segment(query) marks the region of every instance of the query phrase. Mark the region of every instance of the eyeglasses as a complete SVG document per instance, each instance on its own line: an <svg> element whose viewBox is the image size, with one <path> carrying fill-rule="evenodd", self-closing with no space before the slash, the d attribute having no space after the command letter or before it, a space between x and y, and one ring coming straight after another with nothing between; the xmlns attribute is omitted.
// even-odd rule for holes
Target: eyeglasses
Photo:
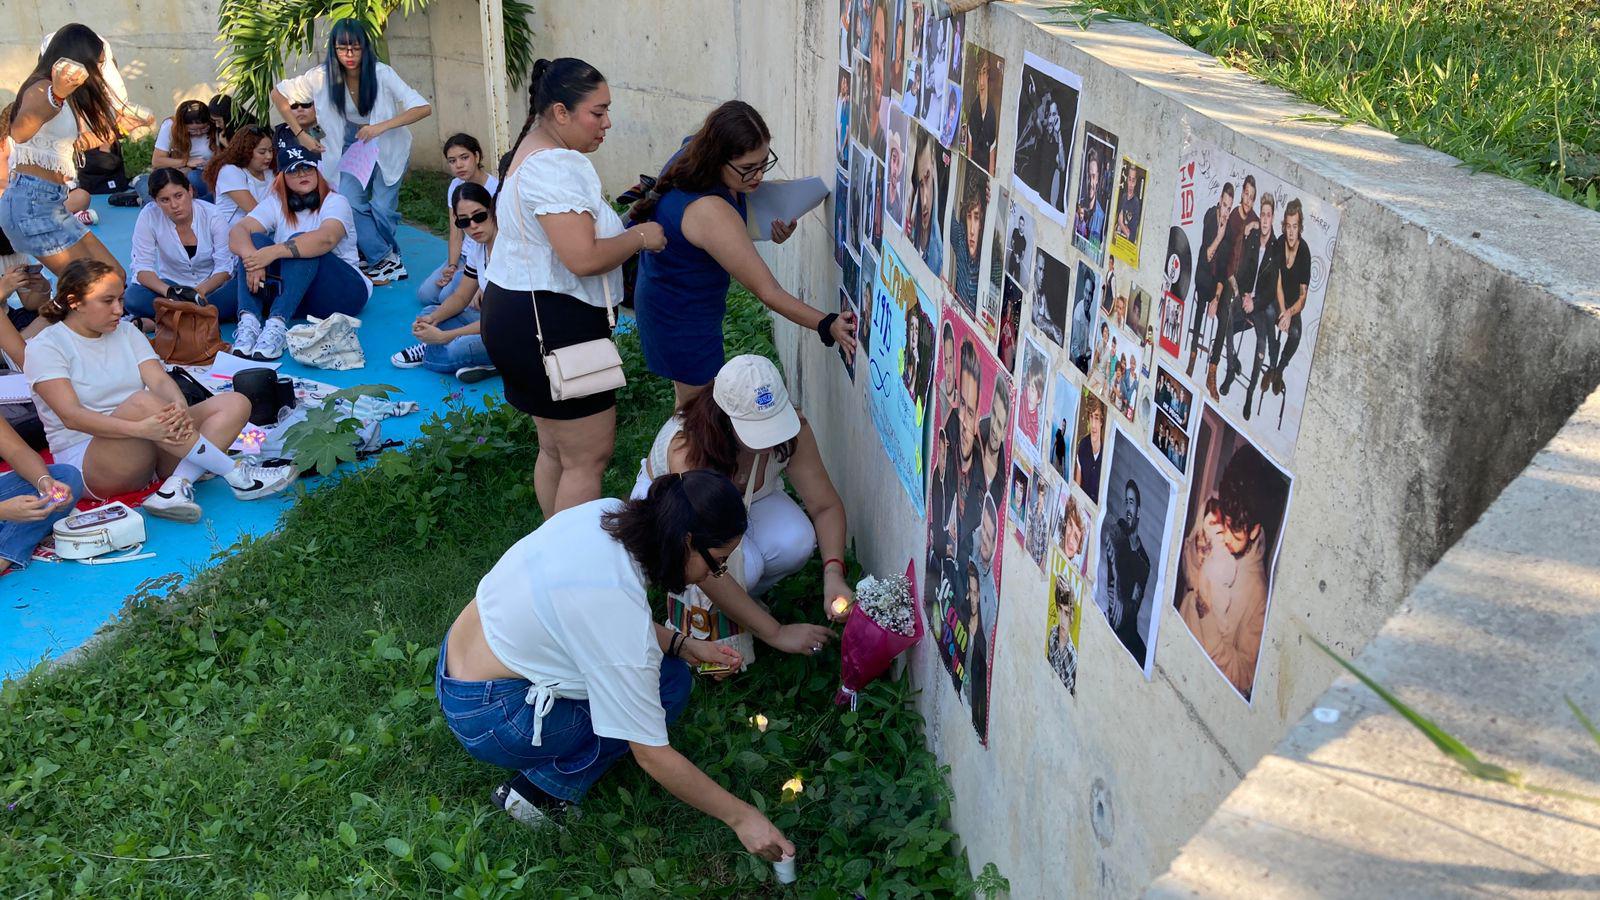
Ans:
<svg viewBox="0 0 1600 900"><path fill-rule="evenodd" d="M292 110L313 109L314 104L308 101L304 102L297 102L299 101L289 103L289 108Z"/></svg>
<svg viewBox="0 0 1600 900"><path fill-rule="evenodd" d="M719 562L707 549L696 547L697 551L707 566L711 577L716 578L720 578L727 574L728 570L728 562L725 560Z"/></svg>
<svg viewBox="0 0 1600 900"><path fill-rule="evenodd" d="M747 166L739 166L732 163L727 163L728 167L740 176L742 180L749 181L757 174L771 171L778 164L778 155L774 152L769 152L766 160L761 163Z"/></svg>
<svg viewBox="0 0 1600 900"><path fill-rule="evenodd" d="M454 221L455 227L459 229L464 229L473 224L483 223L489 218L490 214L487 210L483 210L468 216L464 215L455 217Z"/></svg>
<svg viewBox="0 0 1600 900"><path fill-rule="evenodd" d="M362 48L360 44L337 44L335 47L335 52L341 54L359 54Z"/></svg>

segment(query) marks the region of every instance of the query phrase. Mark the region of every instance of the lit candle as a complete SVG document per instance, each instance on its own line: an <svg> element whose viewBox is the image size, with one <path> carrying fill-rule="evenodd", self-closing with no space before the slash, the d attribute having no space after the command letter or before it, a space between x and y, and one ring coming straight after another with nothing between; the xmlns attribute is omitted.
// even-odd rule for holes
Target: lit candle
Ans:
<svg viewBox="0 0 1600 900"><path fill-rule="evenodd" d="M749 723L760 732L764 733L767 729L769 720L762 714L759 713L749 718Z"/></svg>
<svg viewBox="0 0 1600 900"><path fill-rule="evenodd" d="M843 596L839 596L833 600L832 607L834 615L841 616L845 614L849 609L851 605L849 599Z"/></svg>
<svg viewBox="0 0 1600 900"><path fill-rule="evenodd" d="M260 429L252 426L241 432L239 439L242 443L246 452L254 453L260 451L267 437L267 433Z"/></svg>
<svg viewBox="0 0 1600 900"><path fill-rule="evenodd" d="M802 780L798 774L785 782L782 787L782 790L785 800L792 800L804 791Z"/></svg>

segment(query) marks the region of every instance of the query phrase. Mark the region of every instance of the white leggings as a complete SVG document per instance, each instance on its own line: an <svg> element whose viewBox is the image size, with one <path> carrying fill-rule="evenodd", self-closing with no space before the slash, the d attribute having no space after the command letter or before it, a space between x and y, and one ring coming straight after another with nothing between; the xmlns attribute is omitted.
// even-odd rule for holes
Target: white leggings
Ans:
<svg viewBox="0 0 1600 900"><path fill-rule="evenodd" d="M741 545L747 592L753 597L759 597L781 580L803 567L816 550L816 538L814 528L808 516L785 491L776 490L751 504L748 528ZM642 468L631 497L638 500L647 494L650 482Z"/></svg>

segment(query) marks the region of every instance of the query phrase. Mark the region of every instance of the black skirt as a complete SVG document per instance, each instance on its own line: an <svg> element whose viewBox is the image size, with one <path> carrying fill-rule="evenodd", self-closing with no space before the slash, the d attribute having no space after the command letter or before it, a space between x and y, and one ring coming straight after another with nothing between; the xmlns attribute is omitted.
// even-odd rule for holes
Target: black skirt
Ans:
<svg viewBox="0 0 1600 900"><path fill-rule="evenodd" d="M546 350L553 350L610 336L611 330L605 310L564 294L546 291L531 292L506 289L490 282L481 302L481 335L489 357L502 376L507 401L517 409L532 416L556 420L575 420L603 412L615 406L615 391L605 391L589 396L561 401L553 400L540 352L533 305L536 294Z"/></svg>

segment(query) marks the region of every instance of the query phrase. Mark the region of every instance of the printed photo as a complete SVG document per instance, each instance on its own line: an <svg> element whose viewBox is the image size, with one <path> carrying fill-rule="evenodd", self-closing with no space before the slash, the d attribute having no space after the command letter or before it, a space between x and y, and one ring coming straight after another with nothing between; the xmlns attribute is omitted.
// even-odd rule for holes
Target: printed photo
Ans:
<svg viewBox="0 0 1600 900"><path fill-rule="evenodd" d="M839 292L839 301L836 312L843 314L847 312L860 314L849 292L841 288ZM843 347L839 345L836 349L852 382L855 378L854 354L847 354Z"/></svg>
<svg viewBox="0 0 1600 900"><path fill-rule="evenodd" d="M1054 534L1053 517L1060 485L1044 476L1041 468L1039 477L1035 479L1032 486L1035 492L1029 503L1029 517L1025 528L1024 549L1033 562L1042 569Z"/></svg>
<svg viewBox="0 0 1600 900"><path fill-rule="evenodd" d="M1176 494L1174 486L1141 451L1137 441L1119 427L1113 425L1108 480L1097 529L1099 537L1099 574L1095 581L1095 602L1115 635L1149 680L1152 673L1161 615L1167 540Z"/></svg>
<svg viewBox="0 0 1600 900"><path fill-rule="evenodd" d="M887 69L890 64L888 46L891 36L888 19L888 6L886 0L876 0L871 5L869 42L865 53L867 65L866 105L858 111L865 114L860 140L869 153L881 161L885 154L885 119L888 97Z"/></svg>
<svg viewBox="0 0 1600 900"><path fill-rule="evenodd" d="M1142 224L1142 212L1147 176L1146 170L1123 156L1118 188L1111 248L1112 256L1125 262L1131 267L1137 269L1139 265L1139 253Z"/></svg>
<svg viewBox="0 0 1600 900"><path fill-rule="evenodd" d="M965 102L962 111L957 149L966 157L976 163L992 176L998 162L998 129L1004 62L1002 58L975 44L968 44L965 50L965 62L961 80Z"/></svg>
<svg viewBox="0 0 1600 900"><path fill-rule="evenodd" d="M1008 214L1008 235L1004 274L1009 277L1026 293L1031 293L1034 289L1036 245L1035 224L1032 214L1025 205L1012 202Z"/></svg>
<svg viewBox="0 0 1600 900"><path fill-rule="evenodd" d="M970 711L972 724L981 742L987 745L990 683L1001 584L1008 482L1011 471L1009 411L1011 385L977 332L954 305L946 303L941 310L941 332L954 351L941 352L936 380L947 384L947 368L956 368L954 394L942 387L936 391L933 413L935 428L928 497L928 550L925 585L929 587L931 634L957 695Z"/></svg>
<svg viewBox="0 0 1600 900"><path fill-rule="evenodd" d="M1181 430L1187 432L1192 401L1192 392L1162 366L1158 370L1154 384L1154 398L1157 409L1164 414Z"/></svg>
<svg viewBox="0 0 1600 900"><path fill-rule="evenodd" d="M1153 307L1153 303L1147 291L1135 284L1130 283L1127 298L1125 328L1143 343L1149 343Z"/></svg>
<svg viewBox="0 0 1600 900"><path fill-rule="evenodd" d="M1163 412L1152 418L1151 444L1158 453L1170 463L1180 476L1187 471L1189 448L1189 440L1187 434Z"/></svg>
<svg viewBox="0 0 1600 900"><path fill-rule="evenodd" d="M849 178L846 169L836 169L836 185L832 196L834 219L835 260L842 268L849 257L851 215L852 205Z"/></svg>
<svg viewBox="0 0 1600 900"><path fill-rule="evenodd" d="M946 85L943 103L944 108L940 120L940 143L947 148L953 148L958 130L961 105L962 87L958 84L952 82Z"/></svg>
<svg viewBox="0 0 1600 900"><path fill-rule="evenodd" d="M850 194L851 198L847 247L851 255L858 259L865 231L870 225L865 220L866 213L870 208L870 204L864 201L871 193L870 179L871 175L870 158L863 151L859 143L851 147L851 158L848 180L852 188Z"/></svg>
<svg viewBox="0 0 1600 900"><path fill-rule="evenodd" d="M1092 504L1099 505L1103 459L1106 435L1106 412L1104 402L1085 388L1081 393L1078 421L1076 431L1072 481Z"/></svg>
<svg viewBox="0 0 1600 900"><path fill-rule="evenodd" d="M1032 308L1032 320L1035 327L1047 338L1058 347L1065 347L1068 311L1073 283L1070 268L1041 247L1036 254L1036 273L1033 280L1036 286Z"/></svg>
<svg viewBox="0 0 1600 900"><path fill-rule="evenodd" d="M1120 329L1109 328L1103 315L1100 324L1100 333L1104 342L1096 347L1098 365L1093 364L1089 379L1089 387L1104 398L1110 407L1130 423L1137 419L1136 404L1142 382L1140 345Z"/></svg>
<svg viewBox="0 0 1600 900"><path fill-rule="evenodd" d="M1024 340L1023 356L1018 376L1018 403L1016 429L1019 447L1032 463L1039 465L1040 442L1050 356L1036 341L1029 337Z"/></svg>
<svg viewBox="0 0 1600 900"><path fill-rule="evenodd" d="M860 266L855 258L847 255L841 274L841 289L850 294L853 302L858 302L857 298L861 280L860 275Z"/></svg>
<svg viewBox="0 0 1600 900"><path fill-rule="evenodd" d="M957 156L959 172L953 197L954 208L950 220L950 240L946 280L960 306L970 319L978 320L977 305L981 274L980 268L985 219L989 205L989 179L986 173L971 161Z"/></svg>
<svg viewBox="0 0 1600 900"><path fill-rule="evenodd" d="M854 52L863 55L867 54L870 50L872 5L871 0L853 0L854 4L853 17L854 24L851 32Z"/></svg>
<svg viewBox="0 0 1600 900"><path fill-rule="evenodd" d="M875 269L871 298L862 300L862 320L868 330L857 355L867 365L866 388L868 411L891 466L920 516L924 507L925 491L926 414L931 405L930 391L935 361L934 303L916 282L892 242L884 244L881 259L865 254L862 261Z"/></svg>
<svg viewBox="0 0 1600 900"><path fill-rule="evenodd" d="M857 353L862 359L869 356L872 336L873 300L877 280L878 254L869 247L863 252L860 265L860 289L850 295L858 307L855 311L858 317L857 338Z"/></svg>
<svg viewBox="0 0 1600 900"><path fill-rule="evenodd" d="M839 43L839 60L841 65L848 66L851 60L855 23L854 18L858 4L857 0L839 0L840 20Z"/></svg>
<svg viewBox="0 0 1600 900"><path fill-rule="evenodd" d="M1017 87L1018 95L1013 175L1013 191L1036 205L1042 213L1063 226L1067 226L1069 168L1077 126L1081 80L1076 74L1031 53L1026 53Z"/></svg>
<svg viewBox="0 0 1600 900"><path fill-rule="evenodd" d="M1073 245L1096 265L1103 263L1107 232L1111 224L1111 206L1114 199L1112 183L1118 140L1116 136L1093 124L1086 123L1084 148L1073 225Z"/></svg>
<svg viewBox="0 0 1600 900"><path fill-rule="evenodd" d="M1012 479L1010 486L1009 517L1019 543L1023 540L1022 528L1027 519L1028 505L1028 498L1032 480L1032 470L1021 457L1013 459Z"/></svg>
<svg viewBox="0 0 1600 900"><path fill-rule="evenodd" d="M920 120L922 116L921 100L927 79L926 52L926 30L927 12L925 4L919 0L909 0L906 14L909 44L906 51L901 105L913 119Z"/></svg>
<svg viewBox="0 0 1600 900"><path fill-rule="evenodd" d="M850 125L852 100L850 71L842 66L839 73L838 95L836 99L836 118L837 122L836 145L837 162L840 167L849 166L849 151L851 135Z"/></svg>
<svg viewBox="0 0 1600 900"><path fill-rule="evenodd" d="M1169 243L1163 269L1162 309L1161 313L1160 346L1163 353L1174 359L1178 358L1184 338L1184 310L1192 281L1193 258L1187 235L1181 227L1174 225L1169 230Z"/></svg>
<svg viewBox="0 0 1600 900"><path fill-rule="evenodd" d="M852 62L850 117L851 139L855 144L867 147L865 139L866 120L870 118L869 111L869 86L870 72L867 58L863 55L856 55Z"/></svg>
<svg viewBox="0 0 1600 900"><path fill-rule="evenodd" d="M909 116L900 107L890 107L889 112L889 125L885 166L885 215L887 222L897 229L904 229L910 188L909 141Z"/></svg>
<svg viewBox="0 0 1600 900"><path fill-rule="evenodd" d="M1220 673L1246 702L1251 701L1274 580L1278 551L1292 489L1291 476L1272 463L1250 440L1227 423L1209 403L1202 411L1196 443L1195 472L1189 497L1172 602L1179 616Z"/></svg>
<svg viewBox="0 0 1600 900"><path fill-rule="evenodd" d="M1075 696L1079 633L1083 606L1088 591L1083 575L1058 554L1053 554L1051 568L1051 601L1047 606L1047 635L1045 648L1046 658L1052 670L1071 696Z"/></svg>
<svg viewBox="0 0 1600 900"><path fill-rule="evenodd" d="M1052 390L1050 412L1047 423L1048 441L1047 461L1064 482L1071 479L1071 454L1079 400L1079 389L1069 380L1064 372L1057 372Z"/></svg>
<svg viewBox="0 0 1600 900"><path fill-rule="evenodd" d="M1068 354L1074 366L1085 376L1089 375L1094 341L1094 326L1099 305L1099 281L1097 273L1082 260L1077 263L1076 277L1074 281L1071 332Z"/></svg>
<svg viewBox="0 0 1600 900"><path fill-rule="evenodd" d="M869 187L870 194L865 198L869 206L866 212L866 221L869 227L864 230L863 239L873 248L881 247L883 227L885 170L882 160L872 158L869 163L871 172Z"/></svg>
<svg viewBox="0 0 1600 900"><path fill-rule="evenodd" d="M987 283L980 291L979 304L980 308L979 323L993 342L997 337L1005 254L1004 244L1009 203L1008 191L991 181L992 206L986 221L990 251L986 265Z"/></svg>
<svg viewBox="0 0 1600 900"><path fill-rule="evenodd" d="M906 31L906 0L889 0L890 33L891 39L888 46L889 54L889 61L886 77L889 92L898 92L903 89L905 65Z"/></svg>
<svg viewBox="0 0 1600 900"><path fill-rule="evenodd" d="M1212 403L1227 411L1268 455L1284 463L1292 462L1341 217L1337 207L1206 142L1192 142L1181 155L1166 276L1169 293L1180 303L1181 350L1175 357ZM1192 271L1192 290L1180 291Z"/></svg>
<svg viewBox="0 0 1600 900"><path fill-rule="evenodd" d="M1055 520L1054 551L1080 575L1087 575L1089 562L1093 556L1089 552L1089 536L1092 512L1089 506L1083 501L1075 487L1065 483L1059 493L1058 504L1058 514Z"/></svg>
<svg viewBox="0 0 1600 900"><path fill-rule="evenodd" d="M997 351L1001 365L1008 372L1015 372L1016 352L1017 344L1020 338L1020 323L1023 293L1021 288L1007 276L1003 287Z"/></svg>
<svg viewBox="0 0 1600 900"><path fill-rule="evenodd" d="M905 234L930 271L936 276L943 271L943 224L944 199L949 180L950 151L940 147L934 136L920 125L912 125L913 154L911 160L909 205Z"/></svg>

